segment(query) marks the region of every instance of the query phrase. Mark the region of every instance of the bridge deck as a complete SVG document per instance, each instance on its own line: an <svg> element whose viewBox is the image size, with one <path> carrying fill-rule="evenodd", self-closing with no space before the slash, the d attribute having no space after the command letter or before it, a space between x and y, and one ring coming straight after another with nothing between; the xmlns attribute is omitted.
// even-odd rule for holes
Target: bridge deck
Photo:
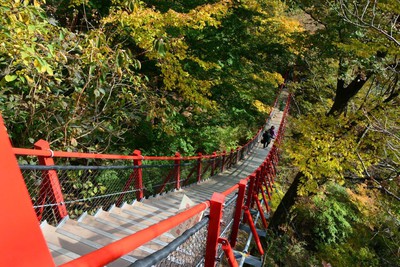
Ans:
<svg viewBox="0 0 400 267"><path fill-rule="evenodd" d="M262 164L273 144L274 139L267 148L262 148L262 144L258 143L246 157L231 168L201 183L185 187L178 191L168 193L130 204L126 203L120 207L113 207L107 211L100 210L94 215L83 214L78 220L64 219L56 228L46 223L42 223L41 227L49 248L56 264L62 264L124 237L146 228L180 212L179 208L183 202L197 204L209 200L214 192L222 192L233 186L252 173ZM147 243L116 261L107 266L126 266L162 248L170 242L177 236L175 232L170 231ZM278 129L284 112L276 108L272 112L271 118L266 127L273 125ZM283 92L280 98L287 98L287 93Z"/></svg>
<svg viewBox="0 0 400 267"><path fill-rule="evenodd" d="M160 196L143 200L143 203L163 202L172 198L180 201L184 194L196 204L209 200L214 192L222 192L237 184L240 180L245 178L256 170L262 163L265 159L273 144L274 140L273 139L267 148L263 148L261 143L258 143L256 147L241 161L231 168L203 182L183 188L179 191L170 193ZM273 124L277 130L282 118L282 111L274 110L270 123L267 124L268 128ZM177 207L179 207L179 203L177 203Z"/></svg>

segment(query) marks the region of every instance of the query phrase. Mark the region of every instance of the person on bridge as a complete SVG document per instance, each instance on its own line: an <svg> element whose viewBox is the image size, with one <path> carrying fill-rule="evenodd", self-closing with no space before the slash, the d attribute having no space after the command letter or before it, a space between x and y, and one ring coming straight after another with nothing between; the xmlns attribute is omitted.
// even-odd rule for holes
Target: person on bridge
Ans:
<svg viewBox="0 0 400 267"><path fill-rule="evenodd" d="M276 127L272 126L270 128L263 133L262 138L263 136L261 143L263 144L263 148L269 147L268 146L271 141L271 139L275 138L275 128Z"/></svg>
<svg viewBox="0 0 400 267"><path fill-rule="evenodd" d="M273 126L271 126L269 130L268 130L272 139L276 138L275 137L275 127Z"/></svg>

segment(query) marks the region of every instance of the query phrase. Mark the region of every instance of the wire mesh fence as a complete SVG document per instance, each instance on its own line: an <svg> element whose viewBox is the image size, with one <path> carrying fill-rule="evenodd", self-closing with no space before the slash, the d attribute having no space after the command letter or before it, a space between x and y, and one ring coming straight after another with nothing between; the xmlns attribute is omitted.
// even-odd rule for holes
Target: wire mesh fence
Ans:
<svg viewBox="0 0 400 267"><path fill-rule="evenodd" d="M61 219L57 213L57 208L64 207L72 219L79 217L82 213L87 212L92 215L100 208L107 210L112 204L120 205L125 202L131 202L139 197L146 197L169 191L197 182L200 174L201 180L205 180L217 174L223 170L223 165L228 162L219 156L202 160L200 169L198 160L181 160L178 165L172 160L157 161L153 160L143 160L140 166L135 165L130 161L95 160L79 161L78 163L87 165L72 165L77 163L61 159L57 163L61 165L45 166L39 165L32 159L28 162L33 164L21 164L20 167L36 213L41 221L45 220L49 223L54 225L58 223ZM54 189L59 183L59 191Z"/></svg>
<svg viewBox="0 0 400 267"><path fill-rule="evenodd" d="M192 235L189 237L165 258L154 265L157 266L164 267L171 266L183 266L192 267L198 265L202 260L205 254L206 244L205 240L207 239L208 225L206 224L203 226Z"/></svg>
<svg viewBox="0 0 400 267"><path fill-rule="evenodd" d="M54 212L54 208L60 205L65 206L69 216L74 219L84 212L92 214L100 208L107 209L114 203L126 201L131 201L136 198L136 193L139 189L135 187L135 182L129 183L130 181L135 179L135 166L53 166L45 168L42 166L34 166L21 166L22 173L26 183L35 211L41 220L46 220L50 223L54 224L58 222L57 216ZM48 178L48 172L54 172L57 176L62 196L55 196L55 191L51 179ZM130 186L125 186L130 183Z"/></svg>
<svg viewBox="0 0 400 267"><path fill-rule="evenodd" d="M225 238L228 240L230 239L231 232L236 206L237 195L233 196L233 197L226 201L224 206L222 219L221 222L221 230L220 237ZM218 247L217 253L217 257L216 266L229 266L225 264L225 259L221 244Z"/></svg>
<svg viewBox="0 0 400 267"><path fill-rule="evenodd" d="M204 217L203 219L188 229L162 249L130 265L130 267L143 267L158 266L162 267L167 266L173 267L174 266L188 266L186 267L202 266L202 264L206 250L206 243L205 241L207 237L209 217Z"/></svg>

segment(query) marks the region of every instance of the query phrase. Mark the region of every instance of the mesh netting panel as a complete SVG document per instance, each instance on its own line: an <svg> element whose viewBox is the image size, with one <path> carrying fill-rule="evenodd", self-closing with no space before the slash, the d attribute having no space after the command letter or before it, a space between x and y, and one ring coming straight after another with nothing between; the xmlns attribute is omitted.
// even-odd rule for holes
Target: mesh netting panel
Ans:
<svg viewBox="0 0 400 267"><path fill-rule="evenodd" d="M183 186L191 184L196 183L198 178L197 175L198 163L195 161L183 162L181 164L181 186Z"/></svg>
<svg viewBox="0 0 400 267"><path fill-rule="evenodd" d="M91 169L69 170L50 170L57 174L60 183L62 195L64 202L57 204L56 199L60 199L58 196L54 197L52 193L53 192L50 184L44 182L45 177L44 173L48 171L36 170L23 170L22 172L35 209L37 213L42 215L40 220L46 220L50 223L57 223L57 219L53 213L53 209L60 205L65 205L70 217L75 218L85 212L92 214L100 208L107 209L113 204L128 201L130 202L136 198L136 191L138 191L135 187L136 171L133 169L111 169ZM47 196L41 199L40 196Z"/></svg>
<svg viewBox="0 0 400 267"><path fill-rule="evenodd" d="M147 196L157 194L163 191L169 191L173 189L175 184L174 166L173 162L168 162L161 164L155 162L149 161L150 162L144 161L142 165L150 167L143 168L142 173L143 181L143 185L145 188L145 195Z"/></svg>
<svg viewBox="0 0 400 267"><path fill-rule="evenodd" d="M214 161L214 159L206 159L208 160L204 160L202 164L202 172L201 170L202 176L202 180L206 180L206 179L210 178L212 170L212 164Z"/></svg>
<svg viewBox="0 0 400 267"><path fill-rule="evenodd" d="M221 225L221 232L220 236L229 240L230 236L235 212L237 195L236 197L235 195L234 197L228 200L225 205L223 212L222 220ZM225 266L224 261L224 254L221 245L219 245L218 248L217 254L218 258L216 264L216 266Z"/></svg>
<svg viewBox="0 0 400 267"><path fill-rule="evenodd" d="M235 196L226 202L226 206L224 207L222 219L221 228L222 237L228 238L230 236L231 224L233 220L236 206L236 203L237 195Z"/></svg>
<svg viewBox="0 0 400 267"><path fill-rule="evenodd" d="M172 252L165 258L153 266L165 267L166 266L185 266L190 267L197 266L201 262L204 257L205 253L206 244L205 240L207 239L208 224L207 224L201 228L194 234L187 239L184 243L180 244L176 250Z"/></svg>

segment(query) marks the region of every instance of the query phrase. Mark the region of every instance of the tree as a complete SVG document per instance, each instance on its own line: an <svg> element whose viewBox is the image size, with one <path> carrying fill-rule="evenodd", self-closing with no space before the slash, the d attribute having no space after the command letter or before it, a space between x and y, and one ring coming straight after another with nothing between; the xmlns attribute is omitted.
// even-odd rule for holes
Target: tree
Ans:
<svg viewBox="0 0 400 267"><path fill-rule="evenodd" d="M396 43L389 39L387 35L371 27L361 27L355 23L350 23L343 19L343 15L340 11L340 2L295 1L303 11L319 25L318 29L305 40L304 54L299 58L298 67L301 71L296 73L301 82L293 85L299 110L302 114L297 115L290 124L292 135L286 143L286 152L299 171L283 200L276 210L270 222L270 228L278 230L280 225L290 219L290 214L285 213L295 204L296 197L311 196L322 190L325 184L332 181L352 189L354 183L365 183L371 194L378 194L379 209L395 222L398 215L399 188L395 181L398 174L394 169L399 169L398 161L399 135L399 120L397 115L399 102L398 93L398 61L399 51ZM391 13L395 19L397 10L393 8ZM395 2L388 1L392 7ZM365 12L364 20L367 15L372 13ZM385 4L377 4L382 8Z"/></svg>
<svg viewBox="0 0 400 267"><path fill-rule="evenodd" d="M339 15L342 16L345 21L362 28L368 28L374 30L380 35L382 35L395 44L395 45L400 46L400 31L398 28L398 23L400 10L397 1L368 1L352 2L340 0L339 2L340 8Z"/></svg>
<svg viewBox="0 0 400 267"><path fill-rule="evenodd" d="M283 15L283 5L278 1L267 2L250 0L242 2L221 1L132 1L63 0L55 1L3 1L1 7L3 16L1 37L4 44L1 48L2 90L0 94L1 107L15 146L31 146L34 141L40 138L48 139L54 149L131 152L132 147L156 154L170 149L192 154L197 151L208 152L234 148L241 143L246 142L250 134L264 122L275 94L277 85L283 82L281 75L286 65L293 61L295 51L292 37L301 29L298 24Z"/></svg>

